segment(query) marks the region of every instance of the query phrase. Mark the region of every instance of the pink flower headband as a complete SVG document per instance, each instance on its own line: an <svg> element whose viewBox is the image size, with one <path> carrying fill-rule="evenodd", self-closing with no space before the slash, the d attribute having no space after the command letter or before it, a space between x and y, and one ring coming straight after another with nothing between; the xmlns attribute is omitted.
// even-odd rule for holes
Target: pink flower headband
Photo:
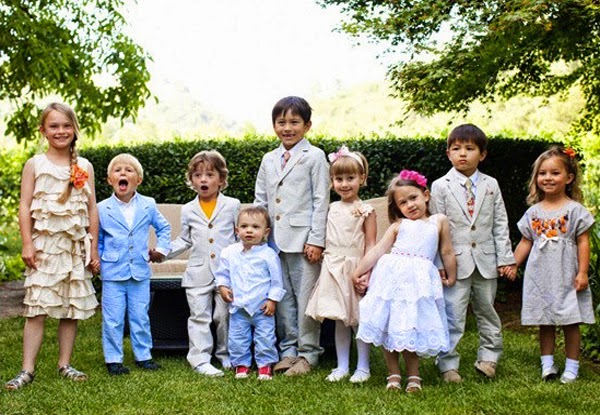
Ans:
<svg viewBox="0 0 600 415"><path fill-rule="evenodd" d="M427 178L419 173L420 172L409 170L403 170L399 173L398 177L402 180L412 181L417 183L421 187L425 188L427 184Z"/></svg>
<svg viewBox="0 0 600 415"><path fill-rule="evenodd" d="M337 160L342 157L350 157L357 161L364 170L364 167L362 159L356 154L350 151L346 145L342 145L338 150L339 151L331 153L328 155L328 159L332 164Z"/></svg>

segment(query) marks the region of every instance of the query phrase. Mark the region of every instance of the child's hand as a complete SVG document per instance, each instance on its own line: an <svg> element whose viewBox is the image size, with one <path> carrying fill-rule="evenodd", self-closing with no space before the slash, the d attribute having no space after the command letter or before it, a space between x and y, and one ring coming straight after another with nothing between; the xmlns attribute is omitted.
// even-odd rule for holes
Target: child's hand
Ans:
<svg viewBox="0 0 600 415"><path fill-rule="evenodd" d="M25 245L25 243L22 248L22 259L26 266L33 269L37 269L36 261L35 256L35 250L33 246L33 244L29 244Z"/></svg>
<svg viewBox="0 0 600 415"><path fill-rule="evenodd" d="M445 269L439 269L439 272L440 276L443 286L448 287L449 287L455 284L456 280L456 275L451 275L449 276Z"/></svg>
<svg viewBox="0 0 600 415"><path fill-rule="evenodd" d="M363 295L366 291L368 287L370 278L370 272L369 272L353 280L354 288L357 293Z"/></svg>
<svg viewBox="0 0 600 415"><path fill-rule="evenodd" d="M316 263L320 261L322 256L323 248L322 247L314 246L316 245L305 244L304 249L304 253L310 263Z"/></svg>
<svg viewBox="0 0 600 415"><path fill-rule="evenodd" d="M574 282L574 286L577 292L585 290L588 288L589 284L588 274L586 273L578 273L576 277Z"/></svg>
<svg viewBox="0 0 600 415"><path fill-rule="evenodd" d="M225 302L230 303L233 301L233 293L231 289L225 286L219 286L219 289L221 296Z"/></svg>
<svg viewBox="0 0 600 415"><path fill-rule="evenodd" d="M275 314L276 308L276 302L272 300L268 299L260 308L265 316L272 316Z"/></svg>
<svg viewBox="0 0 600 415"><path fill-rule="evenodd" d="M98 274L100 271L100 262L98 258L92 258L90 261L90 262L87 267L93 274Z"/></svg>
<svg viewBox="0 0 600 415"><path fill-rule="evenodd" d="M154 249L149 249L148 253L150 262L155 262L159 263L163 261L165 257L166 256L159 252Z"/></svg>
<svg viewBox="0 0 600 415"><path fill-rule="evenodd" d="M517 273L517 268L515 264L511 265L510 265L499 267L498 270L500 275L506 278L511 281L514 281L516 277Z"/></svg>

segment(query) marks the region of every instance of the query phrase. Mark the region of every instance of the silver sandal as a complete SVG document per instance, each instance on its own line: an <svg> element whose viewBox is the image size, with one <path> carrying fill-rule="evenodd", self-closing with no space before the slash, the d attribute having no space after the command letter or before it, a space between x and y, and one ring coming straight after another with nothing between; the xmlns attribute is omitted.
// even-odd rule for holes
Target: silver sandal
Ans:
<svg viewBox="0 0 600 415"><path fill-rule="evenodd" d="M88 380L88 376L84 373L80 371L76 370L76 369L69 365L63 365L65 366L61 366L58 370L59 375L71 380L78 382L82 381L86 381Z"/></svg>
<svg viewBox="0 0 600 415"><path fill-rule="evenodd" d="M23 369L19 374L5 384L5 389L10 390L17 390L33 382L35 376L35 372L31 373Z"/></svg>
<svg viewBox="0 0 600 415"><path fill-rule="evenodd" d="M405 390L407 394L408 393L417 393L421 391L422 389L422 384L421 386L422 379L418 376L408 376L408 379L407 377L408 382Z"/></svg>

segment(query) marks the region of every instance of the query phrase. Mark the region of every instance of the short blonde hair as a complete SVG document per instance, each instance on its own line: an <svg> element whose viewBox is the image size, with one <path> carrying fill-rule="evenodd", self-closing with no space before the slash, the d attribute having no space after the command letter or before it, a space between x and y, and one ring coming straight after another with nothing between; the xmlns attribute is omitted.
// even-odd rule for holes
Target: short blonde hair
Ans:
<svg viewBox="0 0 600 415"><path fill-rule="evenodd" d="M137 158L132 155L128 153L121 153L114 157L110 162L107 168L107 175L111 175L110 174L115 164L120 163L127 164L134 168L134 169L140 178L143 179L143 168L141 164Z"/></svg>

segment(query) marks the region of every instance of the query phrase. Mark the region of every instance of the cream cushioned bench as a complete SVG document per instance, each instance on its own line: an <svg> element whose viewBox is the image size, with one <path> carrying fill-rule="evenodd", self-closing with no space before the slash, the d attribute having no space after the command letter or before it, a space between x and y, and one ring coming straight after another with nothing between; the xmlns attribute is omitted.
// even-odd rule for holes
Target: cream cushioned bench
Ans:
<svg viewBox="0 0 600 415"><path fill-rule="evenodd" d="M187 264L188 254L189 250L174 259L168 260L161 263L155 263L151 264L153 271L153 278L162 278L183 275ZM389 226L387 211L387 199L383 197L366 200L365 202L374 207L377 217L377 241L381 238ZM178 204L158 204L159 209L171 225L171 238L174 239L180 234L180 214L182 205ZM154 247L156 243L155 233L151 230L149 247ZM243 203L241 207L249 205Z"/></svg>

